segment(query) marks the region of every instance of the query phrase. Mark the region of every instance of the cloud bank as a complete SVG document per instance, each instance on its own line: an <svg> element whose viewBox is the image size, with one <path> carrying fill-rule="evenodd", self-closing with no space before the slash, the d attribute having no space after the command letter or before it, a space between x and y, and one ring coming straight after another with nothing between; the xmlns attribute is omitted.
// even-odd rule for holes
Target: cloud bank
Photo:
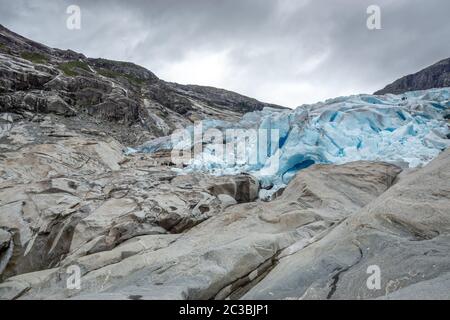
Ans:
<svg viewBox="0 0 450 320"><path fill-rule="evenodd" d="M264 101L292 107L342 95L373 92L399 77L414 72L450 55L450 25L448 18L450 2L446 0L370 0L182 0L121 1L55 0L46 1L0 0L0 23L20 34L53 47L78 51L88 56L130 61L144 66L166 81L216 86L235 91ZM66 29L66 8L73 3L81 8L81 30ZM369 30L366 26L367 6L375 4L381 7L381 30Z"/></svg>

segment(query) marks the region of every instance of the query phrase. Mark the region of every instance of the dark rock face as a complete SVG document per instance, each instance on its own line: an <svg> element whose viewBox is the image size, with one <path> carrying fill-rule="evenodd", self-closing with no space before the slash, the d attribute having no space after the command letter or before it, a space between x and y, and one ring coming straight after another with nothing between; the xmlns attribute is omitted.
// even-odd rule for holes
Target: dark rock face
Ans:
<svg viewBox="0 0 450 320"><path fill-rule="evenodd" d="M229 91L214 88L188 85L188 86L165 82L148 70L133 63L90 58L70 50L53 49L27 39L14 33L0 25L0 112L7 112L19 115L27 120L48 114L55 114L73 130L79 129L100 130L127 145L137 145L154 138L168 135L175 129L189 125L195 121L209 118L233 121L239 118L243 113L261 109L265 107L282 108L278 106L264 103Z"/></svg>
<svg viewBox="0 0 450 320"><path fill-rule="evenodd" d="M64 118L53 112L43 115L39 122L16 119L9 114L0 114L0 283L5 279L19 274L48 269L60 264L61 260L70 254L74 258L111 250L130 239L140 236L164 235L168 238L186 231L216 215L222 214L223 210L238 203L253 201L258 196L259 186L257 179L247 175L217 177L199 173L177 176L170 166L165 165L170 159L170 154L159 158L144 154L125 156L122 151L124 146L113 138L92 130L72 130L59 121ZM4 298L0 292L0 300Z"/></svg>
<svg viewBox="0 0 450 320"><path fill-rule="evenodd" d="M410 91L423 90L434 88L450 87L450 57L414 74L408 75L390 84L383 89L376 92L373 94L380 95L390 93L395 94L399 94Z"/></svg>

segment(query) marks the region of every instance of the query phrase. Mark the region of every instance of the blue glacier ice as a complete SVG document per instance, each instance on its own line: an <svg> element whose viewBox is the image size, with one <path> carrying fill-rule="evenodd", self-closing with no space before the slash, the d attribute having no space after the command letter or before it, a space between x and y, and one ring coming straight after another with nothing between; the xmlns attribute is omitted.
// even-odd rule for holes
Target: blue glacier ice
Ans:
<svg viewBox="0 0 450 320"><path fill-rule="evenodd" d="M263 110L245 114L239 123L230 123L214 120L202 121L203 128L238 129L254 129L275 130L279 136L276 145L269 146L266 157L254 156L259 152L258 143L254 138L238 136L231 139L247 139L246 150L248 157L256 157L258 161L250 163L225 161L223 156L217 156L216 142L206 143L203 148L203 152L187 162L182 172L203 171L218 175L233 174L245 172L253 174L259 178L263 188L261 196L266 197L289 182L298 171L314 164L340 164L359 160L382 161L397 163L410 167L417 167L427 164L444 149L450 146L448 121L444 117L450 110L450 88L410 92L400 95L375 96L362 94L346 97L341 97L310 105L303 105L294 110L280 110L267 108ZM166 137L148 143L134 151L143 152L153 152L163 149L171 149L175 144L184 142ZM195 127L189 127L188 132L193 132ZM230 143L228 135L223 141Z"/></svg>

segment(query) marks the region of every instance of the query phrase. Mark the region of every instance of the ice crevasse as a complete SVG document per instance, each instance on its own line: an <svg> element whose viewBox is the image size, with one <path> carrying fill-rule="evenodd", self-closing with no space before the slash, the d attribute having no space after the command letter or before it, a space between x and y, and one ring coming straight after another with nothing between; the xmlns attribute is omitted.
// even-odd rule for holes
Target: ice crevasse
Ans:
<svg viewBox="0 0 450 320"><path fill-rule="evenodd" d="M279 137L276 148L270 148L268 156L255 163L233 163L216 156L214 143L203 146L203 152L188 162L182 172L204 171L217 175L234 174L246 172L258 177L262 185L261 197L265 198L288 183L298 171L314 164L324 164L328 163L339 164L361 160L393 162L403 166L414 167L425 165L438 155L441 151L450 146L449 136L450 132L448 119L450 114L450 88L410 92L399 95L376 96L372 95L360 95L341 97L310 105L304 105L292 110L266 109L245 114L237 124L214 120L203 120L203 128L235 129L263 129L268 131L277 130ZM153 152L163 149L171 149L175 145L186 141L173 141L167 137L151 141L131 152ZM257 141L246 141L246 151L249 156L259 152ZM274 167L274 161L277 161L276 170L266 170Z"/></svg>

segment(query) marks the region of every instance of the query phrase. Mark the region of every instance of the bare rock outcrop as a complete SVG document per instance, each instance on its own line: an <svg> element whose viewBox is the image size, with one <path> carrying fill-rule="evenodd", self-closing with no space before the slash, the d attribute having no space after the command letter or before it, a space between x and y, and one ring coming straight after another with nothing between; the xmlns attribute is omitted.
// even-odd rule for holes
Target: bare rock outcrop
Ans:
<svg viewBox="0 0 450 320"><path fill-rule="evenodd" d="M49 268L57 265L67 257L73 258L113 249L121 243L138 236L181 233L209 218L220 213L224 208L239 202L254 200L258 193L259 184L252 176L212 177L201 174L179 176L168 166L161 166L156 159L146 155L124 156L123 147L118 141L99 132L78 133L59 123L57 117L49 115L38 122L20 121L14 122L7 136L2 138L0 164L0 235L1 277L6 278L17 274ZM220 186L228 186L219 194L212 192Z"/></svg>
<svg viewBox="0 0 450 320"><path fill-rule="evenodd" d="M375 298L400 299L416 298L427 299L448 299L448 289L443 284L448 283L450 240L450 150L448 150L426 167L401 178L399 182L366 206L357 214L350 216L321 240L281 261L267 277L247 293L243 298L250 299L371 299ZM380 287L376 288L366 285L374 267L380 271ZM431 286L439 282L443 285Z"/></svg>
<svg viewBox="0 0 450 320"><path fill-rule="evenodd" d="M144 217L143 213L131 214L137 205L128 194L120 192L120 188L114 188L118 195L106 201L77 225L72 239L73 249L52 269L18 275L10 278L0 285L0 295L6 298L49 298L104 299L127 298L139 296L143 299L210 299L239 298L267 274L282 259L304 249L325 236L347 217L356 214L362 208L389 188L401 170L395 166L383 163L362 162L341 166L314 166L302 172L277 200L270 202L255 202L227 205L217 210L208 198L218 202L225 195L232 198L232 191L242 185L247 187L254 183L245 176L238 178L236 185L232 186L231 177L207 179L194 175L171 177L171 182L155 189L160 191L149 199L159 201L173 207L194 217L198 215L203 222L187 229L181 234L164 225L165 232L160 232L156 229L143 234L118 232L117 229L138 230L136 223L132 228L114 228L121 223L113 224L116 214L128 221L130 216ZM181 203L175 203L174 197L183 196L182 189L193 195L193 181L200 189L209 184L209 196L200 200L191 212ZM66 289L67 268L74 265L81 269L83 285L79 291ZM205 198L209 211L200 208L199 203L205 203ZM126 234L121 240L109 240L117 236ZM209 220L201 217L204 213L210 214ZM170 190L170 194L161 193L163 189ZM119 171L113 174L122 176L124 172ZM153 207L145 205L142 209ZM115 245L107 246L112 241Z"/></svg>
<svg viewBox="0 0 450 320"><path fill-rule="evenodd" d="M254 201L259 184L252 176L216 177L200 174L178 175L159 157L141 154L123 156L119 142L99 134L93 141L91 133L78 134L61 125L36 128L32 122L16 122L7 139L28 142L21 148L31 148L21 160L14 144L5 144L0 166L3 178L0 191L7 203L1 202L0 258L4 281L0 285L0 297L4 299L338 299L394 299L426 297L445 298L449 259L449 176L450 154L448 150L423 169L405 171L392 164L361 161L342 165L314 165L299 172L280 196L271 202ZM381 269L381 289L373 290L367 286L368 270L372 265ZM81 273L81 288L75 289L67 287L68 271L75 266ZM34 170L26 170L26 161L33 163ZM41 124L53 121L49 115Z"/></svg>

